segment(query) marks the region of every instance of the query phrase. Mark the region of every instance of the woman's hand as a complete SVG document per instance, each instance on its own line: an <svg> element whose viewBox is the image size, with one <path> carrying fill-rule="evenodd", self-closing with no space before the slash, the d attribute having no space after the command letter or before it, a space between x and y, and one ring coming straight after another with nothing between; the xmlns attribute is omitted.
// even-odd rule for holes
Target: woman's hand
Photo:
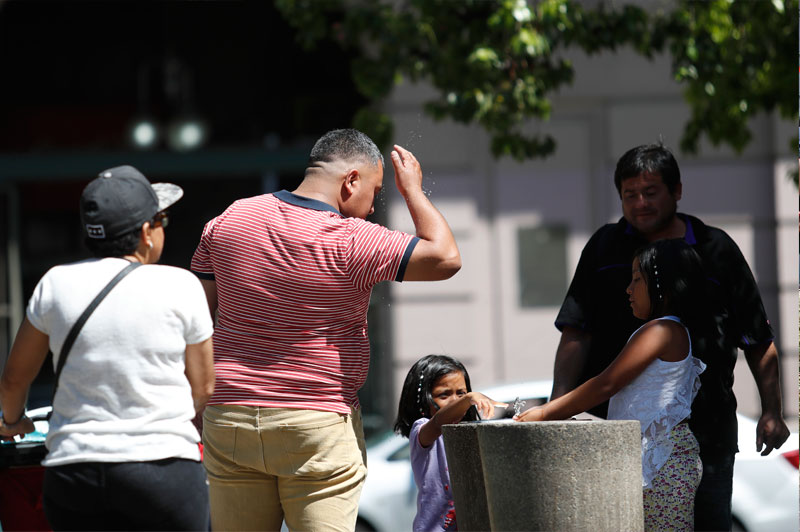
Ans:
<svg viewBox="0 0 800 532"><path fill-rule="evenodd" d="M517 415L512 418L516 421L525 422L545 421L544 410L543 406L535 406Z"/></svg>
<svg viewBox="0 0 800 532"><path fill-rule="evenodd" d="M488 419L493 416L495 407L508 407L507 403L495 401L479 392L471 392L467 394L471 405L475 406L482 419Z"/></svg>
<svg viewBox="0 0 800 532"><path fill-rule="evenodd" d="M12 424L7 424L4 419L0 418L0 440L9 441L18 435L22 435L33 432L35 428L33 421L24 414L18 421Z"/></svg>

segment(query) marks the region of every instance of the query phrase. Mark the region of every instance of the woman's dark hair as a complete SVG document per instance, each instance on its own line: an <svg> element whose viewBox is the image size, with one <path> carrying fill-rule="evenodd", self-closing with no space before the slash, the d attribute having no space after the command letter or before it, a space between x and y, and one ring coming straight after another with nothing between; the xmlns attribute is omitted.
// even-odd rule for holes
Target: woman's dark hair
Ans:
<svg viewBox="0 0 800 532"><path fill-rule="evenodd" d="M133 253L137 249L142 229L140 227L113 239L107 240L100 240L87 237L84 239L85 244L94 257L100 258L109 257L122 257Z"/></svg>
<svg viewBox="0 0 800 532"><path fill-rule="evenodd" d="M394 431L408 438L413 423L420 418L429 416L430 408L434 405L432 393L435 382L441 377L454 372L461 372L464 376L467 392L472 392L469 376L466 369L461 362L449 356L443 355L427 355L416 362L409 371L404 382L399 403L398 414L394 426ZM477 412L472 406L467 412L463 419L469 421L477 421Z"/></svg>
<svg viewBox="0 0 800 532"><path fill-rule="evenodd" d="M684 239L665 239L655 241L639 249L635 255L639 262L640 271L645 279L650 300L650 314L648 319L653 319L668 315L677 316L685 324L693 338L713 334L716 328L713 311L709 304L708 279L699 255Z"/></svg>

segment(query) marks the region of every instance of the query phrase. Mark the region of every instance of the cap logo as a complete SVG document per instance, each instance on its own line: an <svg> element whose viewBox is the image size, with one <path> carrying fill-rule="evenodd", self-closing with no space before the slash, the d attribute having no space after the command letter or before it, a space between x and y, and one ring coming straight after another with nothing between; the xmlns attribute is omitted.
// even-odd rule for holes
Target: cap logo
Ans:
<svg viewBox="0 0 800 532"><path fill-rule="evenodd" d="M107 178L111 178L113 174L112 173L107 171L107 172L102 173L102 177Z"/></svg>
<svg viewBox="0 0 800 532"><path fill-rule="evenodd" d="M105 231L103 225L98 225L86 224L87 237L95 239L105 239L106 237Z"/></svg>

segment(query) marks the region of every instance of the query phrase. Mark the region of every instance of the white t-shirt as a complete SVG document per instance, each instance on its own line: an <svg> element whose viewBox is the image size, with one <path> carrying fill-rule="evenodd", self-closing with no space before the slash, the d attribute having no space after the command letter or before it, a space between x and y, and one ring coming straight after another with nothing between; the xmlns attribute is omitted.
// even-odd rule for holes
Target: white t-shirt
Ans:
<svg viewBox="0 0 800 532"><path fill-rule="evenodd" d="M150 461L173 457L199 460L198 434L191 421L195 415L190 385L185 375L185 347L208 339L213 334L213 326L202 287L198 279L187 270L161 265L144 265L131 272L114 287L89 318L75 340L61 375L46 443L49 452L42 464L50 467L79 462L115 462ZM119 257L89 260L54 267L45 274L36 287L27 307L27 316L32 325L49 336L50 349L54 354L54 367L68 332L88 305L110 280L130 262Z"/></svg>

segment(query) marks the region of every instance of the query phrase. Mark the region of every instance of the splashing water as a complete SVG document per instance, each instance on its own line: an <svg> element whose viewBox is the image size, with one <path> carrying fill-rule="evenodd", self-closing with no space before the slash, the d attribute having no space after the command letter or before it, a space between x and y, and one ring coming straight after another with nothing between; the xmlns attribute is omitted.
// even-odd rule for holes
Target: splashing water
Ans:
<svg viewBox="0 0 800 532"><path fill-rule="evenodd" d="M422 134L417 132L421 127L422 114L418 113L416 117L416 130L413 129L409 131L408 135L406 138L406 147L410 150L417 145L418 140L421 144Z"/></svg>
<svg viewBox="0 0 800 532"><path fill-rule="evenodd" d="M516 397L516 398L513 404L513 408L514 410L515 416L519 416L520 415L522 411L522 407L525 405L525 401L520 401L520 397Z"/></svg>

